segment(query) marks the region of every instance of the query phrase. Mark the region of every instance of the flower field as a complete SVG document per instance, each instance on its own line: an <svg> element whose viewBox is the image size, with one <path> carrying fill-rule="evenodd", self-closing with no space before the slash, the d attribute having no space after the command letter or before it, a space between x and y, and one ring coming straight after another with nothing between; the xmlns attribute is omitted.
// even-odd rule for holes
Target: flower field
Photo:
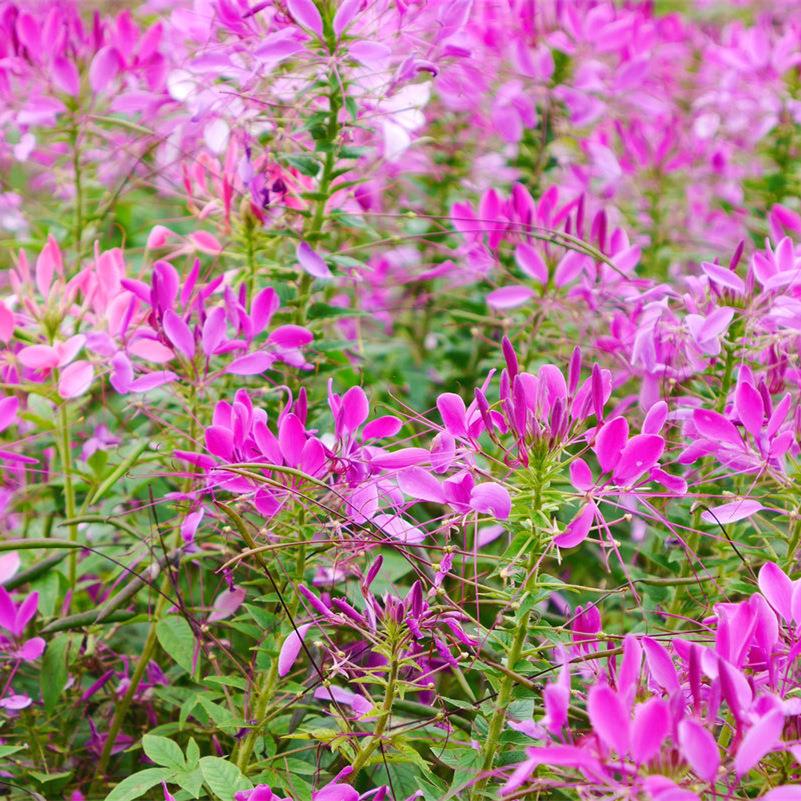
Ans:
<svg viewBox="0 0 801 801"><path fill-rule="evenodd" d="M786 0L0 0L0 796L18 801L795 801L801 789L801 1Z"/></svg>

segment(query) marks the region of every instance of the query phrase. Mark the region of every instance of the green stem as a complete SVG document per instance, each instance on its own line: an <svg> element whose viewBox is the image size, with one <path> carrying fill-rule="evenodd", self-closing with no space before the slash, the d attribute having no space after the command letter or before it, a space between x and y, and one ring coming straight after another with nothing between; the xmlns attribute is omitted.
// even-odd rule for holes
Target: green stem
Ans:
<svg viewBox="0 0 801 801"><path fill-rule="evenodd" d="M276 685L278 660L274 659L265 675L258 692L253 714L253 725L244 738L237 743L232 759L241 771L245 773L257 739L260 735L267 708L275 690Z"/></svg>
<svg viewBox="0 0 801 801"><path fill-rule="evenodd" d="M326 139L328 148L318 189L318 197L311 221L304 233L305 240L313 243L319 239L325 222L325 210L330 197L334 170L336 163L336 143L340 134L339 115L342 106L340 96L336 88L332 88L329 94L329 113ZM313 279L311 275L304 273L301 277L298 296L298 303L295 314L295 323L302 324L306 319L306 313L310 298Z"/></svg>
<svg viewBox="0 0 801 801"><path fill-rule="evenodd" d="M352 764L352 775L355 776L366 764L371 755L381 743L384 732L389 721L395 696L395 690L398 674L398 660L394 651L390 661L390 670L388 675L384 698L375 729L366 746L362 749Z"/></svg>
<svg viewBox="0 0 801 801"><path fill-rule="evenodd" d="M73 234L78 266L80 265L82 255L83 219L82 184L82 176L80 160L79 135L80 131L77 123L72 126L70 136L72 147L72 162L74 174L75 208L74 206L74 229Z"/></svg>
<svg viewBox="0 0 801 801"><path fill-rule="evenodd" d="M486 774L492 770L498 749L498 745L506 719L507 710L515 683L514 678L507 674L501 682L483 750L482 772ZM530 612L526 611L518 620L513 633L512 644L508 653L506 664L507 668L513 669L521 655L526 639L530 617ZM485 787L488 777L484 776L474 786L471 797L475 797Z"/></svg>
<svg viewBox="0 0 801 801"><path fill-rule="evenodd" d="M164 596L159 596L153 620L150 626L144 646L133 672L128 688L121 701L117 704L101 754L98 761L94 779L88 794L89 799L93 796L106 771L112 752L113 747L121 728L123 722L155 650L157 642L156 622L164 602ZM162 591L166 593L169 589L169 581L167 577L162 583Z"/></svg>
<svg viewBox="0 0 801 801"><path fill-rule="evenodd" d="M60 455L64 477L64 497L66 518L71 521L76 515L76 503L73 479L70 434L67 402L63 402L59 410ZM77 551L72 550L69 556L68 576L70 589L74 592L77 572ZM78 536L77 524L73 523L69 525L69 541L73 543L77 542Z"/></svg>

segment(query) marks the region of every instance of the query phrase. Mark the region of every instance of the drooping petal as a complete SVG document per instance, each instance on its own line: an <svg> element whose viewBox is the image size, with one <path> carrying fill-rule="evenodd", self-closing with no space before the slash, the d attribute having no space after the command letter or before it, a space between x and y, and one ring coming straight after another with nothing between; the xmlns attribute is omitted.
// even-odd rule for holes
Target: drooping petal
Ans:
<svg viewBox="0 0 801 801"><path fill-rule="evenodd" d="M737 522L751 516L764 508L762 504L754 500L744 499L710 508L702 512L701 519L708 523L714 524L715 523L725 524Z"/></svg>
<svg viewBox="0 0 801 801"><path fill-rule="evenodd" d="M240 587L239 588L227 589L220 593L213 603L212 610L207 619L208 622L216 622L227 618L234 614L244 601L246 594L246 590Z"/></svg>
<svg viewBox="0 0 801 801"><path fill-rule="evenodd" d="M332 274L325 261L307 242L300 242L296 250L296 255L299 263L303 270L310 275L323 280L332 278Z"/></svg>
<svg viewBox="0 0 801 801"><path fill-rule="evenodd" d="M595 503L591 501L584 505L577 515L566 526L564 532L554 537L554 544L561 548L570 548L576 546L585 540L589 533L592 523L597 512L597 507Z"/></svg>
<svg viewBox="0 0 801 801"><path fill-rule="evenodd" d="M282 645L278 658L278 675L282 677L287 675L291 670L302 648L302 641L312 624L305 624L298 627L289 634Z"/></svg>

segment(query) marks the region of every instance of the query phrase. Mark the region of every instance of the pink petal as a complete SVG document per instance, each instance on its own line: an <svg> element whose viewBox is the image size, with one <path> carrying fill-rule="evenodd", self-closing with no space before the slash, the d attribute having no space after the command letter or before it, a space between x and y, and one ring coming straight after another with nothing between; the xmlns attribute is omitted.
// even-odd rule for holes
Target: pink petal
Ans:
<svg viewBox="0 0 801 801"><path fill-rule="evenodd" d="M801 785L781 785L772 789L764 795L760 796L758 801L801 801Z"/></svg>
<svg viewBox="0 0 801 801"><path fill-rule="evenodd" d="M207 619L208 622L214 622L225 619L234 614L244 601L246 596L246 591L242 588L235 588L231 590L227 589L218 595L213 604L212 610Z"/></svg>
<svg viewBox="0 0 801 801"><path fill-rule="evenodd" d="M762 504L757 501L746 499L725 504L711 508L702 512L701 519L708 523L713 524L719 523L724 525L729 523L733 523L747 518L764 508Z"/></svg>
<svg viewBox="0 0 801 801"><path fill-rule="evenodd" d="M91 385L94 375L94 368L90 362L81 360L73 363L64 369L61 374L58 385L58 391L60 396L65 399L75 398L85 393Z"/></svg>
<svg viewBox="0 0 801 801"><path fill-rule="evenodd" d="M284 325L272 331L268 337L268 341L273 344L283 348L298 348L306 345L313 341L313 334L307 329L303 327L295 325Z"/></svg>
<svg viewBox="0 0 801 801"><path fill-rule="evenodd" d="M252 301L251 308L251 318L255 332L260 333L269 323L273 316L280 306L280 300L275 290L271 287L266 287L259 292Z"/></svg>
<svg viewBox="0 0 801 801"><path fill-rule="evenodd" d="M678 732L680 749L685 759L699 777L706 781L710 782L714 780L720 763L720 757L717 744L712 734L697 721L687 718L679 723Z"/></svg>
<svg viewBox="0 0 801 801"><path fill-rule="evenodd" d="M758 583L760 590L772 607L788 622L792 620L791 601L793 593L793 583L780 567L774 563L768 562L763 565L759 572Z"/></svg>
<svg viewBox="0 0 801 801"><path fill-rule="evenodd" d="M617 465L628 438L628 424L625 418L618 416L606 422L597 433L593 447L598 458L601 469L604 473L611 471Z"/></svg>
<svg viewBox="0 0 801 801"><path fill-rule="evenodd" d="M164 330L167 337L176 349L182 353L186 358L190 360L194 357L195 349L194 337L187 323L170 309L164 312L163 320Z"/></svg>
<svg viewBox="0 0 801 801"><path fill-rule="evenodd" d="M618 483L626 483L649 471L658 461L664 449L664 441L661 436L650 434L639 434L630 439L621 453L613 473L614 480Z"/></svg>
<svg viewBox="0 0 801 801"><path fill-rule="evenodd" d="M214 455L222 459L227 461L232 458L234 445L233 436L230 430L221 426L210 426L205 431L205 441L207 450Z"/></svg>
<svg viewBox="0 0 801 801"><path fill-rule="evenodd" d="M544 261L537 250L533 247L525 243L521 243L515 249L515 260L519 268L528 276L542 284L546 284L548 280L548 269Z"/></svg>
<svg viewBox="0 0 801 801"><path fill-rule="evenodd" d="M591 489L594 484L592 472L586 462L580 458L576 458L570 465L569 470L572 484L578 491L585 492Z"/></svg>
<svg viewBox="0 0 801 801"><path fill-rule="evenodd" d="M693 413L693 423L700 434L708 439L726 442L742 448L742 439L734 425L722 415L714 411L703 409L696 409Z"/></svg>
<svg viewBox="0 0 801 801"><path fill-rule="evenodd" d="M11 551L0 556L0 585L4 584L7 580L14 576L18 570L20 565L20 557L16 551Z"/></svg>
<svg viewBox="0 0 801 801"><path fill-rule="evenodd" d="M706 262L702 262L701 267L711 280L722 286L732 290L738 294L745 294L745 285L742 279L731 270L720 265Z"/></svg>
<svg viewBox="0 0 801 801"><path fill-rule="evenodd" d="M333 22L333 29L336 36L340 37L344 31L356 16L361 6L361 0L342 0L336 12Z"/></svg>
<svg viewBox="0 0 801 801"><path fill-rule="evenodd" d="M577 515L567 525L563 533L556 536L553 541L559 548L569 548L574 547L584 541L588 535L597 510L597 505L591 501L584 505Z"/></svg>
<svg viewBox="0 0 801 801"><path fill-rule="evenodd" d="M668 412L668 405L663 401L659 401L652 405L645 417L641 431L645 434L658 434L661 430L666 420Z"/></svg>
<svg viewBox="0 0 801 801"><path fill-rule="evenodd" d="M436 404L445 427L449 432L455 436L466 436L466 408L463 399L454 393L443 393L438 396Z"/></svg>
<svg viewBox="0 0 801 801"><path fill-rule="evenodd" d="M337 416L337 429L338 433L352 434L362 425L369 415L369 401L363 389L358 386L353 386L342 396L339 412Z"/></svg>
<svg viewBox="0 0 801 801"><path fill-rule="evenodd" d="M396 417L387 415L377 418L371 421L365 425L362 434L363 440L378 439L395 436L403 425L402 421Z"/></svg>
<svg viewBox="0 0 801 801"><path fill-rule="evenodd" d="M474 486L470 494L470 507L480 513L493 515L497 519L504 520L508 518L511 511L511 499L507 490L502 486L493 482L486 482Z"/></svg>
<svg viewBox="0 0 801 801"><path fill-rule="evenodd" d="M17 711L26 708L31 705L32 700L29 696L20 694L14 694L3 697L0 701L0 707L11 710Z"/></svg>
<svg viewBox="0 0 801 801"><path fill-rule="evenodd" d="M590 260L584 255L575 251L569 251L560 261L556 267L554 274L554 284L558 287L562 287L576 279Z"/></svg>
<svg viewBox="0 0 801 801"><path fill-rule="evenodd" d="M425 533L420 529L401 518L390 514L378 514L373 519L373 523L384 533L402 542L413 545L419 544L425 540Z"/></svg>
<svg viewBox="0 0 801 801"><path fill-rule="evenodd" d="M514 308L522 305L536 295L530 287L516 285L499 288L489 293L486 298L487 304L496 309L504 310Z"/></svg>
<svg viewBox="0 0 801 801"><path fill-rule="evenodd" d="M753 386L745 382L740 382L737 387L735 393L735 408L740 421L752 435L757 436L761 433L764 416L764 408L761 395Z"/></svg>
<svg viewBox="0 0 801 801"><path fill-rule="evenodd" d="M223 247L214 235L205 231L196 231L189 235L189 239L197 250L212 255L217 255L223 251Z"/></svg>
<svg viewBox="0 0 801 801"><path fill-rule="evenodd" d="M19 399L13 395L0 398L0 431L4 430L17 421L17 415L19 404Z"/></svg>
<svg viewBox="0 0 801 801"><path fill-rule="evenodd" d="M287 0L286 4L295 21L300 25L310 30L322 39L323 33L323 24L321 16L313 0Z"/></svg>
<svg viewBox="0 0 801 801"><path fill-rule="evenodd" d="M59 355L56 349L47 345L33 345L22 348L17 355L20 363L29 368L42 370L55 368L58 364L59 360Z"/></svg>
<svg viewBox="0 0 801 801"><path fill-rule="evenodd" d="M282 455L289 466L296 467L300 464L306 440L306 433L304 425L295 414L289 413L282 419L279 429L279 444Z"/></svg>
<svg viewBox="0 0 801 801"><path fill-rule="evenodd" d="M670 727L670 714L668 705L662 700L655 697L651 699L635 707L631 731L631 743L632 755L637 762L642 763L648 762L658 753Z"/></svg>
<svg viewBox="0 0 801 801"><path fill-rule="evenodd" d="M271 354L260 352L256 352L236 358L225 369L226 373L237 375L253 375L261 373L271 368L275 361L275 357Z"/></svg>
<svg viewBox="0 0 801 801"><path fill-rule="evenodd" d="M418 467L409 467L398 475L398 485L404 493L417 500L438 503L444 502L445 494L438 480L429 473Z"/></svg>
<svg viewBox="0 0 801 801"><path fill-rule="evenodd" d="M122 60L118 51L114 47L106 46L98 50L94 57L90 66L89 75L89 80L92 90L97 93L102 92L110 81L118 74L122 65Z"/></svg>
<svg viewBox="0 0 801 801"><path fill-rule="evenodd" d="M39 658L45 650L45 640L39 636L25 641L15 654L24 661L32 661Z"/></svg>
<svg viewBox="0 0 801 801"><path fill-rule="evenodd" d="M748 732L739 746L734 762L734 766L737 776L742 776L748 772L779 742L784 726L784 715L781 709L774 709L762 717Z"/></svg>
<svg viewBox="0 0 801 801"><path fill-rule="evenodd" d="M674 664L667 650L657 641L649 637L643 637L641 641L650 673L655 682L671 695L679 689L679 683Z"/></svg>
<svg viewBox="0 0 801 801"><path fill-rule="evenodd" d="M157 371L141 377L132 381L129 387L129 391L137 393L143 393L159 387L178 378L176 374L170 371Z"/></svg>
<svg viewBox="0 0 801 801"><path fill-rule="evenodd" d="M278 658L278 675L282 677L287 675L291 670L302 648L302 641L312 624L304 624L291 632L285 640L280 650Z"/></svg>
<svg viewBox="0 0 801 801"><path fill-rule="evenodd" d="M296 250L296 254L299 263L305 272L314 277L321 279L329 279L333 277L324 259L305 242L300 242Z"/></svg>
<svg viewBox="0 0 801 801"><path fill-rule="evenodd" d="M628 714L622 702L618 696L609 686L602 684L596 684L589 691L587 701L587 710L593 729L606 746L620 755L625 755L629 749L629 723Z"/></svg>
<svg viewBox="0 0 801 801"><path fill-rule="evenodd" d="M204 353L208 356L213 355L219 345L225 337L226 331L226 317L224 308L218 307L210 312L203 326L201 341Z"/></svg>

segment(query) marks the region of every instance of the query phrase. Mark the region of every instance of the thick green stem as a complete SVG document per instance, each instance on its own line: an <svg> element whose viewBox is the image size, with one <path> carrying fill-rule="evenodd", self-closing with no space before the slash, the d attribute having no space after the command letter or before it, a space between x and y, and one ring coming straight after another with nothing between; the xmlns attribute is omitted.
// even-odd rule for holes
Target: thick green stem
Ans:
<svg viewBox="0 0 801 801"><path fill-rule="evenodd" d="M352 773L354 777L367 763L370 757L380 744L389 721L395 696L395 691L398 675L398 657L393 653L390 663L390 669L387 680L384 698L375 729L366 746L360 751L352 764Z"/></svg>

